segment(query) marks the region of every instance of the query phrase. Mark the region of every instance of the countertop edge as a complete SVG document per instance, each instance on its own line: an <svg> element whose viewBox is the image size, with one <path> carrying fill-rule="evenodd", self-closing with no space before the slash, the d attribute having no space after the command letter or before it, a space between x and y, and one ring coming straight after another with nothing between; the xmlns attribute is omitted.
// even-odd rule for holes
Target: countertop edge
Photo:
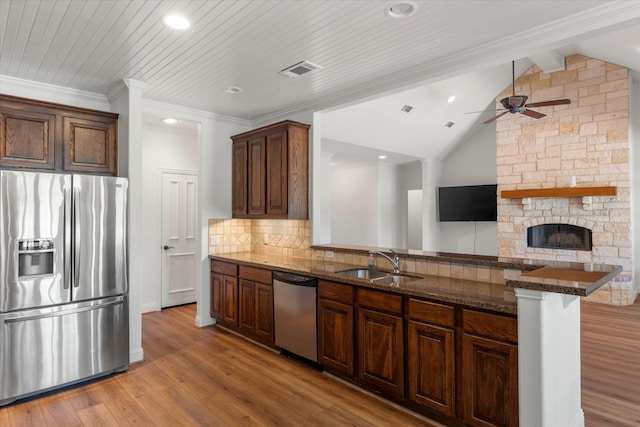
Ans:
<svg viewBox="0 0 640 427"><path fill-rule="evenodd" d="M597 280L581 287L577 287L578 282L574 281L565 280L549 279L530 277L522 278L522 276L514 279L506 279L506 287L533 290L586 297L592 294L592 293L611 280L622 271L622 266L613 266L613 269L605 274ZM551 280L555 283L550 283Z"/></svg>

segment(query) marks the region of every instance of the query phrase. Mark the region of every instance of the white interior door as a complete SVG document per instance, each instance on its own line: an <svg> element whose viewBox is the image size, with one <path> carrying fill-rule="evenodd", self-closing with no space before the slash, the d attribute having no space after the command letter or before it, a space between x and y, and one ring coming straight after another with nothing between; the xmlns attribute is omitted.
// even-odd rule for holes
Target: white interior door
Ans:
<svg viewBox="0 0 640 427"><path fill-rule="evenodd" d="M197 196L197 175L185 173L174 173L162 172L162 238L161 242L162 258L162 287L161 308L195 302L197 298L195 275L196 270Z"/></svg>

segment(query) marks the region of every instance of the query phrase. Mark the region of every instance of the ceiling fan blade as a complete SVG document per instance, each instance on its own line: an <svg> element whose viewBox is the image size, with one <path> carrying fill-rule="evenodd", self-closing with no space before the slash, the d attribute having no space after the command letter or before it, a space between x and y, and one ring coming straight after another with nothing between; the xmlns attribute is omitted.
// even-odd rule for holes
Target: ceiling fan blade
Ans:
<svg viewBox="0 0 640 427"><path fill-rule="evenodd" d="M472 114L481 113L494 112L492 113L500 112L505 110L507 109L493 109L489 110L485 110L469 112L463 113L466 114Z"/></svg>
<svg viewBox="0 0 640 427"><path fill-rule="evenodd" d="M521 111L519 111L523 114L527 116L532 117L536 119L539 119L546 116L546 115L532 110L524 109Z"/></svg>
<svg viewBox="0 0 640 427"><path fill-rule="evenodd" d="M524 107L528 108L531 107L541 107L559 105L567 104L571 104L571 100L569 99L560 99L556 100L546 101L540 102L536 102L524 105Z"/></svg>
<svg viewBox="0 0 640 427"><path fill-rule="evenodd" d="M483 124L491 123L492 122L496 120L504 115L508 113L508 111L505 111L483 122Z"/></svg>

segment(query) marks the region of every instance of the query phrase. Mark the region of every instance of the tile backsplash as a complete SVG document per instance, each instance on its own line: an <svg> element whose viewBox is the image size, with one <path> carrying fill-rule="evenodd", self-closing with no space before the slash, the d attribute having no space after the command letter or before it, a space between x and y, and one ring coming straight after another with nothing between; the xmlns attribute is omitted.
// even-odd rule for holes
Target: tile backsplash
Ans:
<svg viewBox="0 0 640 427"><path fill-rule="evenodd" d="M209 255L248 251L269 254L311 259L312 255L311 244L311 224L309 220L280 220L258 219L210 219L208 224L209 228ZM218 240L217 244L212 245L211 238Z"/></svg>

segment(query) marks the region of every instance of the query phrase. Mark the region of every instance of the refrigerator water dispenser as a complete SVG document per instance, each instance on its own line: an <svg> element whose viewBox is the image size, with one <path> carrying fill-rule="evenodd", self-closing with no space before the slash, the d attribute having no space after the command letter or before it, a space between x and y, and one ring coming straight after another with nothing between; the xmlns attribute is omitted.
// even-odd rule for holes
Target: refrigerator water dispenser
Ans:
<svg viewBox="0 0 640 427"><path fill-rule="evenodd" d="M35 240L26 240L18 242L18 277L39 276L54 275L54 249L53 240L43 239L37 239Z"/></svg>

